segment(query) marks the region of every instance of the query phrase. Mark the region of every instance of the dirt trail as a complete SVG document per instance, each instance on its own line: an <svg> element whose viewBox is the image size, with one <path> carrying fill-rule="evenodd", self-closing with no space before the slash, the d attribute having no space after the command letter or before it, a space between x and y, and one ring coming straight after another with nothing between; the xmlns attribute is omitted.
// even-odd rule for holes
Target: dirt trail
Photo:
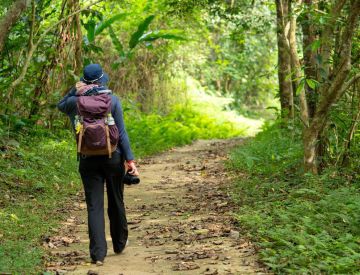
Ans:
<svg viewBox="0 0 360 275"><path fill-rule="evenodd" d="M47 238L43 244L49 248L51 256L48 264L48 270L56 270L58 274L121 274L126 275L149 274L261 274L266 272L256 262L254 250L250 243L241 237L236 229L232 215L235 206L231 204L227 190L228 179L222 165L226 157L226 151L231 147L242 142L242 139L225 140L198 141L191 145L179 148L142 160L139 164L142 182L136 186L126 186L125 197L129 227L129 245L121 255L115 255L112 250L111 240L107 229L108 251L104 266L98 267L89 263L85 204L83 200L83 195L79 195L79 201L75 202L61 231L55 236Z"/></svg>

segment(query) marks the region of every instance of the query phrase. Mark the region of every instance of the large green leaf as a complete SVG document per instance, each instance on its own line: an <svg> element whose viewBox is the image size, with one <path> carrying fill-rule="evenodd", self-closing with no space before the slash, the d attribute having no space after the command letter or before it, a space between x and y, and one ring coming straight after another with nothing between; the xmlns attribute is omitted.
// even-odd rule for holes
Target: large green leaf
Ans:
<svg viewBox="0 0 360 275"><path fill-rule="evenodd" d="M143 35L139 38L139 41L145 41L149 42L150 41L154 41L161 38L162 39L167 39L181 41L187 40L186 38L180 35L181 34L179 31L175 30L158 30L156 31L151 31Z"/></svg>
<svg viewBox="0 0 360 275"><path fill-rule="evenodd" d="M296 95L299 95L304 88L305 84L305 79L303 79L305 78L301 79L297 88L296 89Z"/></svg>
<svg viewBox="0 0 360 275"><path fill-rule="evenodd" d="M110 18L109 19L102 22L96 27L95 32L95 36L99 34L105 29L109 27L116 21L121 20L127 16L129 14L127 13L119 13L121 14L116 14L116 15Z"/></svg>
<svg viewBox="0 0 360 275"><path fill-rule="evenodd" d="M88 45L88 46L87 50L97 53L102 53L104 52L102 48L98 46L95 45L95 44L92 44Z"/></svg>
<svg viewBox="0 0 360 275"><path fill-rule="evenodd" d="M116 35L112 27L110 25L109 28L109 34L111 38L113 44L119 55L119 56L124 57L125 55L122 43L121 42Z"/></svg>
<svg viewBox="0 0 360 275"><path fill-rule="evenodd" d="M319 84L320 83L313 79L306 79L306 82L309 87L314 90L316 89L316 88Z"/></svg>
<svg viewBox="0 0 360 275"><path fill-rule="evenodd" d="M140 41L139 39L143 36L144 33L148 28L151 22L154 20L155 16L156 15L150 15L142 22L138 25L138 27L137 31L133 33L129 42L129 48L132 49L136 47Z"/></svg>
<svg viewBox="0 0 360 275"><path fill-rule="evenodd" d="M86 25L85 23L85 28L87 31L87 36L88 44L91 44L95 39L95 21L93 20L89 20L89 21Z"/></svg>

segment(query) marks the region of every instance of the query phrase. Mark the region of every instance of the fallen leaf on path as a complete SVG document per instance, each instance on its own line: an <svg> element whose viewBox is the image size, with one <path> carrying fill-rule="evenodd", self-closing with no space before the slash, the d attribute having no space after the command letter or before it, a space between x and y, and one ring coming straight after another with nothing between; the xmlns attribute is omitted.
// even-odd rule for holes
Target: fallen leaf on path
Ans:
<svg viewBox="0 0 360 275"><path fill-rule="evenodd" d="M174 250L165 250L165 254L178 254L178 251Z"/></svg>
<svg viewBox="0 0 360 275"><path fill-rule="evenodd" d="M158 256L148 256L150 257L145 257L146 260L150 260L151 262L155 262L161 258Z"/></svg>
<svg viewBox="0 0 360 275"><path fill-rule="evenodd" d="M208 229L197 229L199 230L195 230L194 232L199 235L206 235L210 232L209 231Z"/></svg>
<svg viewBox="0 0 360 275"><path fill-rule="evenodd" d="M229 234L230 237L234 239L238 239L240 237L240 233L238 231L232 230L231 230Z"/></svg>
<svg viewBox="0 0 360 275"><path fill-rule="evenodd" d="M130 225L138 224L142 222L142 220L130 220L132 221L127 221L127 224Z"/></svg>
<svg viewBox="0 0 360 275"><path fill-rule="evenodd" d="M172 270L174 271L178 271L193 270L198 269L201 267L197 264L192 262L181 262L179 263L178 263L172 267Z"/></svg>
<svg viewBox="0 0 360 275"><path fill-rule="evenodd" d="M208 275L217 275L219 274L217 269L209 268L209 267L201 274Z"/></svg>
<svg viewBox="0 0 360 275"><path fill-rule="evenodd" d="M71 238L67 237L63 237L60 239L64 242L63 243L67 245L73 243L75 240Z"/></svg>

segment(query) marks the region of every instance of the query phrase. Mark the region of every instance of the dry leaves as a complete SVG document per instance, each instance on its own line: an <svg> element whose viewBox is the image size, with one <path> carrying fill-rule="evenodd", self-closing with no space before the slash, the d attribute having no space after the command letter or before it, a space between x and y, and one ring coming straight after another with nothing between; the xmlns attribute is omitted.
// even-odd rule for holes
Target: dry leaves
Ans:
<svg viewBox="0 0 360 275"><path fill-rule="evenodd" d="M175 264L172 268L173 271L181 271L192 270L199 269L200 267L199 265L193 262L182 262Z"/></svg>

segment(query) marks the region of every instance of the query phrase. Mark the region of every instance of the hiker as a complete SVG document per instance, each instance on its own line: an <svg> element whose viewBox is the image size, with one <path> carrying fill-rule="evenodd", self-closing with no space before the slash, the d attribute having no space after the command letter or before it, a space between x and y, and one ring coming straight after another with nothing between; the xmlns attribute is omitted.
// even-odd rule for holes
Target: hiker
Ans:
<svg viewBox="0 0 360 275"><path fill-rule="evenodd" d="M127 244L128 234L127 222L123 197L124 193L124 187L123 178L126 170L133 176L139 176L135 163L128 136L124 124L121 104L118 98L107 89L108 75L104 72L99 64L90 64L83 69L83 76L70 91L58 104L59 110L67 114L77 135L77 139L79 158L79 170L84 188L88 214L88 227L90 242L90 254L93 264L102 265L107 253L107 246L105 234L104 209L104 181L106 186L108 201L108 214L110 222L110 230L113 246L113 251L117 254L121 253ZM94 148L102 142L93 142L92 139L97 139L104 142L103 148L97 152ZM95 116L93 112L98 112L99 117L91 117ZM96 126L85 128L92 123ZM99 130L105 129L104 134ZM93 133L94 137L88 136Z"/></svg>

